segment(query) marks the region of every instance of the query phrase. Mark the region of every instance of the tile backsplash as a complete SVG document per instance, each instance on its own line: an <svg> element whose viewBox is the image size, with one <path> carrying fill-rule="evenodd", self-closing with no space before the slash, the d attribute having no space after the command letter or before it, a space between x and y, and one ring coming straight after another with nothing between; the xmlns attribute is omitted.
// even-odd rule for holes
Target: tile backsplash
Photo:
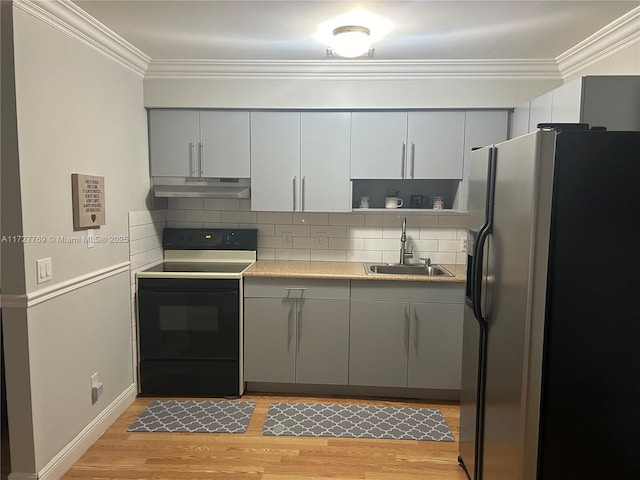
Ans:
<svg viewBox="0 0 640 480"><path fill-rule="evenodd" d="M397 262L399 258L402 217L407 217L407 250L412 249L414 254L411 262L418 262L420 257L429 257L434 263L457 264L466 264L466 253L463 249L462 239L466 237L467 215L450 212L414 212L407 210L377 211L340 213L251 212L250 200L225 199L170 198L166 212L167 227L196 228L208 227L229 228L258 228L258 259L285 260Z"/></svg>

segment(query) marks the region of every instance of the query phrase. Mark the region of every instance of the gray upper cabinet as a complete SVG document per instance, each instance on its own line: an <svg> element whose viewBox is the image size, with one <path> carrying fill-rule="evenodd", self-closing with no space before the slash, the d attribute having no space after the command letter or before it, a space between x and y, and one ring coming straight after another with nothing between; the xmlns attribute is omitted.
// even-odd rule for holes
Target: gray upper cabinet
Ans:
<svg viewBox="0 0 640 480"><path fill-rule="evenodd" d="M640 129L640 76L585 76L569 82L529 102L530 113L527 130L523 132L522 119L516 115L519 109L516 109L512 118L512 137L536 130L539 123L586 123L592 126L604 126L609 130L635 131Z"/></svg>
<svg viewBox="0 0 640 480"><path fill-rule="evenodd" d="M530 102L529 123L529 132L536 131L538 123L550 123L552 120L552 92L549 92L539 97L538 97Z"/></svg>
<svg viewBox="0 0 640 480"><path fill-rule="evenodd" d="M350 134L351 112L301 112L301 137L300 166L301 172L300 211L309 212L346 212L351 210L351 188L349 175L350 163Z"/></svg>
<svg viewBox="0 0 640 480"><path fill-rule="evenodd" d="M353 112L352 117L351 160L351 178L356 179L461 179L463 171L463 159L465 116L465 111L413 111L411 112Z"/></svg>
<svg viewBox="0 0 640 480"><path fill-rule="evenodd" d="M461 179L463 174L464 135L465 127L465 111L430 111L428 112L408 112L407 164L405 178L410 179Z"/></svg>
<svg viewBox="0 0 640 480"><path fill-rule="evenodd" d="M351 178L358 179L399 179L404 178L406 166L407 116L407 112L352 112L351 117Z"/></svg>
<svg viewBox="0 0 640 480"><path fill-rule="evenodd" d="M251 208L255 211L295 211L299 209L299 202L298 191L300 183L300 112L251 112Z"/></svg>
<svg viewBox="0 0 640 480"><path fill-rule="evenodd" d="M467 194L469 179L469 165L472 152L474 148L482 147L505 141L508 133L508 123L509 119L508 112L504 110L468 110L465 117L463 182L458 192L460 199L458 203L458 210L465 213L468 209L468 198Z"/></svg>
<svg viewBox="0 0 640 480"><path fill-rule="evenodd" d="M149 113L150 161L151 176L226 178L248 178L250 173L249 126L249 111L188 110L153 109Z"/></svg>
<svg viewBox="0 0 640 480"><path fill-rule="evenodd" d="M162 176L191 177L198 176L198 153L200 136L199 125L199 112L195 110L149 110L150 163L151 176Z"/></svg>
<svg viewBox="0 0 640 480"><path fill-rule="evenodd" d="M205 177L228 178L249 178L250 174L250 115L248 111L221 111L207 110L200 112L200 122L202 157L201 176Z"/></svg>
<svg viewBox="0 0 640 480"><path fill-rule="evenodd" d="M253 112L251 116L251 185L252 211L350 212L350 186L349 171L350 139L350 112Z"/></svg>

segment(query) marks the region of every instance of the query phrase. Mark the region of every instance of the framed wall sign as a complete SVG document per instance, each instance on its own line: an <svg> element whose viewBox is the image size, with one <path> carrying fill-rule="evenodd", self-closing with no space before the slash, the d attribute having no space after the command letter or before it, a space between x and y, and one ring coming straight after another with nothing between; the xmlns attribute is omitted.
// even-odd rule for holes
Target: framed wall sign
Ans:
<svg viewBox="0 0 640 480"><path fill-rule="evenodd" d="M105 208L104 177L98 176L79 174L72 174L72 190L73 218L74 228L85 228L98 227L105 224Z"/></svg>

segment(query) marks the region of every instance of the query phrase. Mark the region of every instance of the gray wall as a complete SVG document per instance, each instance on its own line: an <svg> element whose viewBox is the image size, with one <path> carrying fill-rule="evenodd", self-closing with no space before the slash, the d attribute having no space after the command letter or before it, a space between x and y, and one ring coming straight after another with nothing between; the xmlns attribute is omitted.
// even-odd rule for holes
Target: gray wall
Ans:
<svg viewBox="0 0 640 480"><path fill-rule="evenodd" d="M146 211L146 197L149 189L146 114L142 104L142 76L84 44L58 24L14 4L13 11L16 99L15 113L7 118L16 125L17 151L6 159L3 150L3 235L21 234L42 237L43 241L3 245L3 313L13 478L57 476L51 470L73 460L66 451L69 445L77 446L88 427L135 397L132 343L128 227L128 211ZM71 173L97 174L105 178L106 225L94 231L107 241L88 249L85 243L60 242L57 237L82 238L87 232L73 230L71 192ZM36 259L52 258L53 280L36 284ZM91 401L90 376L96 371L104 385L104 393L95 405ZM13 249L24 249L24 258L14 254ZM108 241L109 236L122 237L124 241ZM5 173L11 174L11 182L6 182ZM5 212L14 222L5 221ZM6 261L9 248L11 262Z"/></svg>

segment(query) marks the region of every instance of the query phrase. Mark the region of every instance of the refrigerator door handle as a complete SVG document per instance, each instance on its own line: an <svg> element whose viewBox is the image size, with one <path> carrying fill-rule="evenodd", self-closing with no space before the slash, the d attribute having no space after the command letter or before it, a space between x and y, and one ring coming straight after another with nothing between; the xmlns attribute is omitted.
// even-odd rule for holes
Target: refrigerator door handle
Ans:
<svg viewBox="0 0 640 480"><path fill-rule="evenodd" d="M473 258L474 264L472 268L473 276L473 280L471 289L472 293L473 309L474 315L481 324L486 325L487 321L482 310L482 287L485 243L489 235L493 233L494 211L494 202L495 192L497 157L497 147L492 147L489 152L487 195L487 201L485 223L478 233L474 250L475 254Z"/></svg>

